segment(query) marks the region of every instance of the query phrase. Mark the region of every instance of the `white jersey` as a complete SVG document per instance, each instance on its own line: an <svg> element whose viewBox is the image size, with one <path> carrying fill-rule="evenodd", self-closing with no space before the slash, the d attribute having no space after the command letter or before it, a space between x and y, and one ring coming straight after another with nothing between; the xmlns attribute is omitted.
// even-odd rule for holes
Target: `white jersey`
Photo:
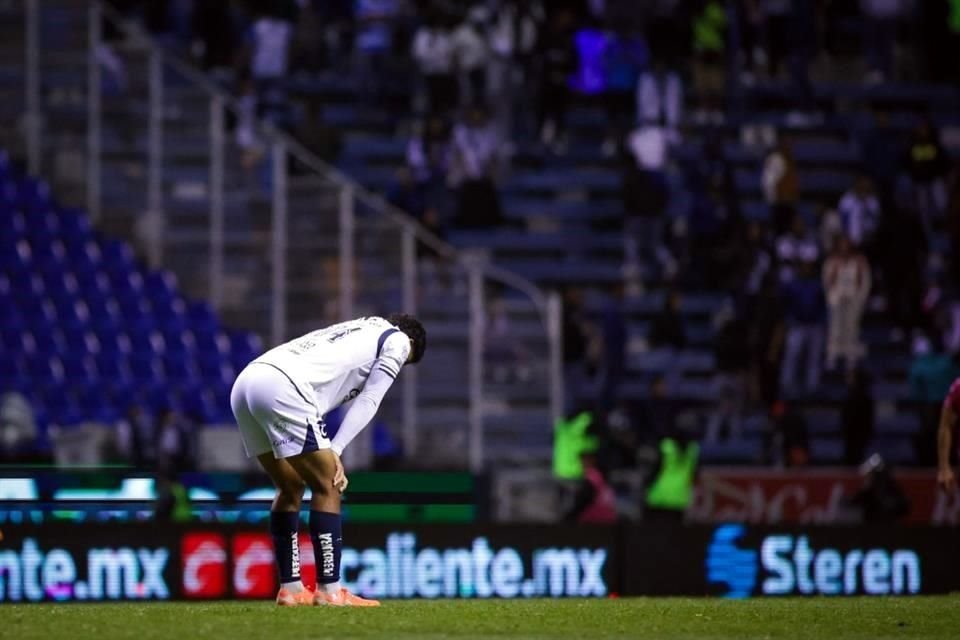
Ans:
<svg viewBox="0 0 960 640"><path fill-rule="evenodd" d="M377 405L409 356L411 347L409 338L384 318L372 316L348 321L315 331L278 346L258 357L254 362L268 364L284 372L305 396L313 398L321 414L325 414L344 403L355 398L363 392L370 376L375 370L385 374L386 378L377 377L386 388L377 389Z"/></svg>

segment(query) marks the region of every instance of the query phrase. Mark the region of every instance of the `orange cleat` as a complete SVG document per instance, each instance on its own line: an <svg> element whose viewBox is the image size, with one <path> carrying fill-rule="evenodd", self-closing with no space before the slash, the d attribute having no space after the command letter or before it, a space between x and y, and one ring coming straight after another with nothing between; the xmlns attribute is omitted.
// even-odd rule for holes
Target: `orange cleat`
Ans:
<svg viewBox="0 0 960 640"><path fill-rule="evenodd" d="M380 602L376 600L366 599L351 593L345 588L341 588L336 594L328 594L318 588L314 596L314 604L321 606L343 606L366 607L376 607L380 606Z"/></svg>
<svg viewBox="0 0 960 640"><path fill-rule="evenodd" d="M299 592L293 592L285 588L281 588L278 593L276 599L276 604L279 606L293 607L298 606L314 606L314 592L305 588Z"/></svg>

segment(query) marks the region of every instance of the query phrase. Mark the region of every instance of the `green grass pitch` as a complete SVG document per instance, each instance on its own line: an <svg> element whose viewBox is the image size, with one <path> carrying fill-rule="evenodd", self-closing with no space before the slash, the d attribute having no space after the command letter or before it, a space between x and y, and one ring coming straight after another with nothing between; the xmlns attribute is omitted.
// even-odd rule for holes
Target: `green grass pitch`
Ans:
<svg viewBox="0 0 960 640"><path fill-rule="evenodd" d="M767 599L731 601L713 599L639 598L598 600L386 601L380 609L278 608L267 602L22 605L0 604L0 639L35 640L96 638L100 640L128 639L149 640L163 638L220 640L326 638L345 640L353 638L461 638L696 639L790 638L815 639L960 638L960 595L936 597L813 599Z"/></svg>

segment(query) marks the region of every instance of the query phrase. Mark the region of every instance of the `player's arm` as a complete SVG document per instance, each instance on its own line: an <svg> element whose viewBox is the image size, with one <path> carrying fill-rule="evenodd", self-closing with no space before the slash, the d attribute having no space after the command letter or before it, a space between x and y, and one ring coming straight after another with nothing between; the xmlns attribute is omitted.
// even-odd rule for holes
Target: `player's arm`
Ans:
<svg viewBox="0 0 960 640"><path fill-rule="evenodd" d="M952 444L952 432L957 420L957 416L950 403L945 403L942 408L937 440L938 446L938 471L937 478L939 486L946 491L951 492L956 489L956 479L950 464L950 456Z"/></svg>
<svg viewBox="0 0 960 640"><path fill-rule="evenodd" d="M380 356L375 360L362 392L355 399L347 412L331 445L334 452L339 456L346 447L374 417L386 393L392 385L401 368L411 353L409 339L398 331L385 341Z"/></svg>

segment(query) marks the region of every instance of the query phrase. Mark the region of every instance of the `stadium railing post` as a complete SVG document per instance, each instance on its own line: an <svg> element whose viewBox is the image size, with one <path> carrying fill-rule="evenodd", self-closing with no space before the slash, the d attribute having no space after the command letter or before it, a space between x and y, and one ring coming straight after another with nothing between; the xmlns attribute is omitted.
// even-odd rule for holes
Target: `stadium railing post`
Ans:
<svg viewBox="0 0 960 640"><path fill-rule="evenodd" d="M562 325L562 301L560 295L555 291L550 291L547 297L547 319L549 354L550 410L552 424L555 425L559 419L563 417L564 407L563 358Z"/></svg>
<svg viewBox="0 0 960 640"><path fill-rule="evenodd" d="M209 200L210 212L209 248L210 252L209 270L210 304L218 311L222 310L223 290L224 236L224 146L225 142L224 129L224 101L220 95L210 94L210 122L209 126L210 146L209 184L210 194Z"/></svg>
<svg viewBox="0 0 960 640"><path fill-rule="evenodd" d="M354 299L354 248L355 198L353 185L344 183L340 191L338 212L339 224L339 267L338 271L339 285L339 310L341 319L345 320L353 317Z"/></svg>
<svg viewBox="0 0 960 640"><path fill-rule="evenodd" d="M470 316L469 325L468 371L469 389L469 459L471 472L478 473L482 471L484 464L483 403L483 349L485 330L484 276L481 257L477 256L468 256L468 288Z"/></svg>
<svg viewBox="0 0 960 640"><path fill-rule="evenodd" d="M39 0L27 0L25 7L25 103L26 107L25 130L25 143L28 166L28 170L31 175L39 175L41 170L41 152L40 129L41 117L40 94L39 37Z"/></svg>
<svg viewBox="0 0 960 640"><path fill-rule="evenodd" d="M286 164L286 146L281 138L275 137L272 144L272 253L271 257L272 265L271 339L274 346L287 339L286 331L287 311L286 279L288 194Z"/></svg>
<svg viewBox="0 0 960 640"><path fill-rule="evenodd" d="M98 57L98 52L102 43L101 7L95 2L88 7L87 95L87 123L86 196L88 213L94 223L99 222L101 214L101 90L101 73Z"/></svg>
<svg viewBox="0 0 960 640"><path fill-rule="evenodd" d="M163 164L163 121L164 113L163 58L159 48L152 47L149 54L148 71L149 94L148 135L148 182L147 199L149 215L153 217L155 223L151 226L152 236L148 251L148 260L153 268L162 267L164 252L164 239L166 222L163 207L162 180Z"/></svg>
<svg viewBox="0 0 960 640"><path fill-rule="evenodd" d="M412 315L417 315L417 300L416 291L418 276L416 257L416 236L415 229L410 225L404 225L402 231L402 261L403 311ZM404 373L403 382L402 416L403 424L403 438L405 455L411 458L416 455L418 435L417 430L417 400L418 394L417 367L411 367Z"/></svg>

